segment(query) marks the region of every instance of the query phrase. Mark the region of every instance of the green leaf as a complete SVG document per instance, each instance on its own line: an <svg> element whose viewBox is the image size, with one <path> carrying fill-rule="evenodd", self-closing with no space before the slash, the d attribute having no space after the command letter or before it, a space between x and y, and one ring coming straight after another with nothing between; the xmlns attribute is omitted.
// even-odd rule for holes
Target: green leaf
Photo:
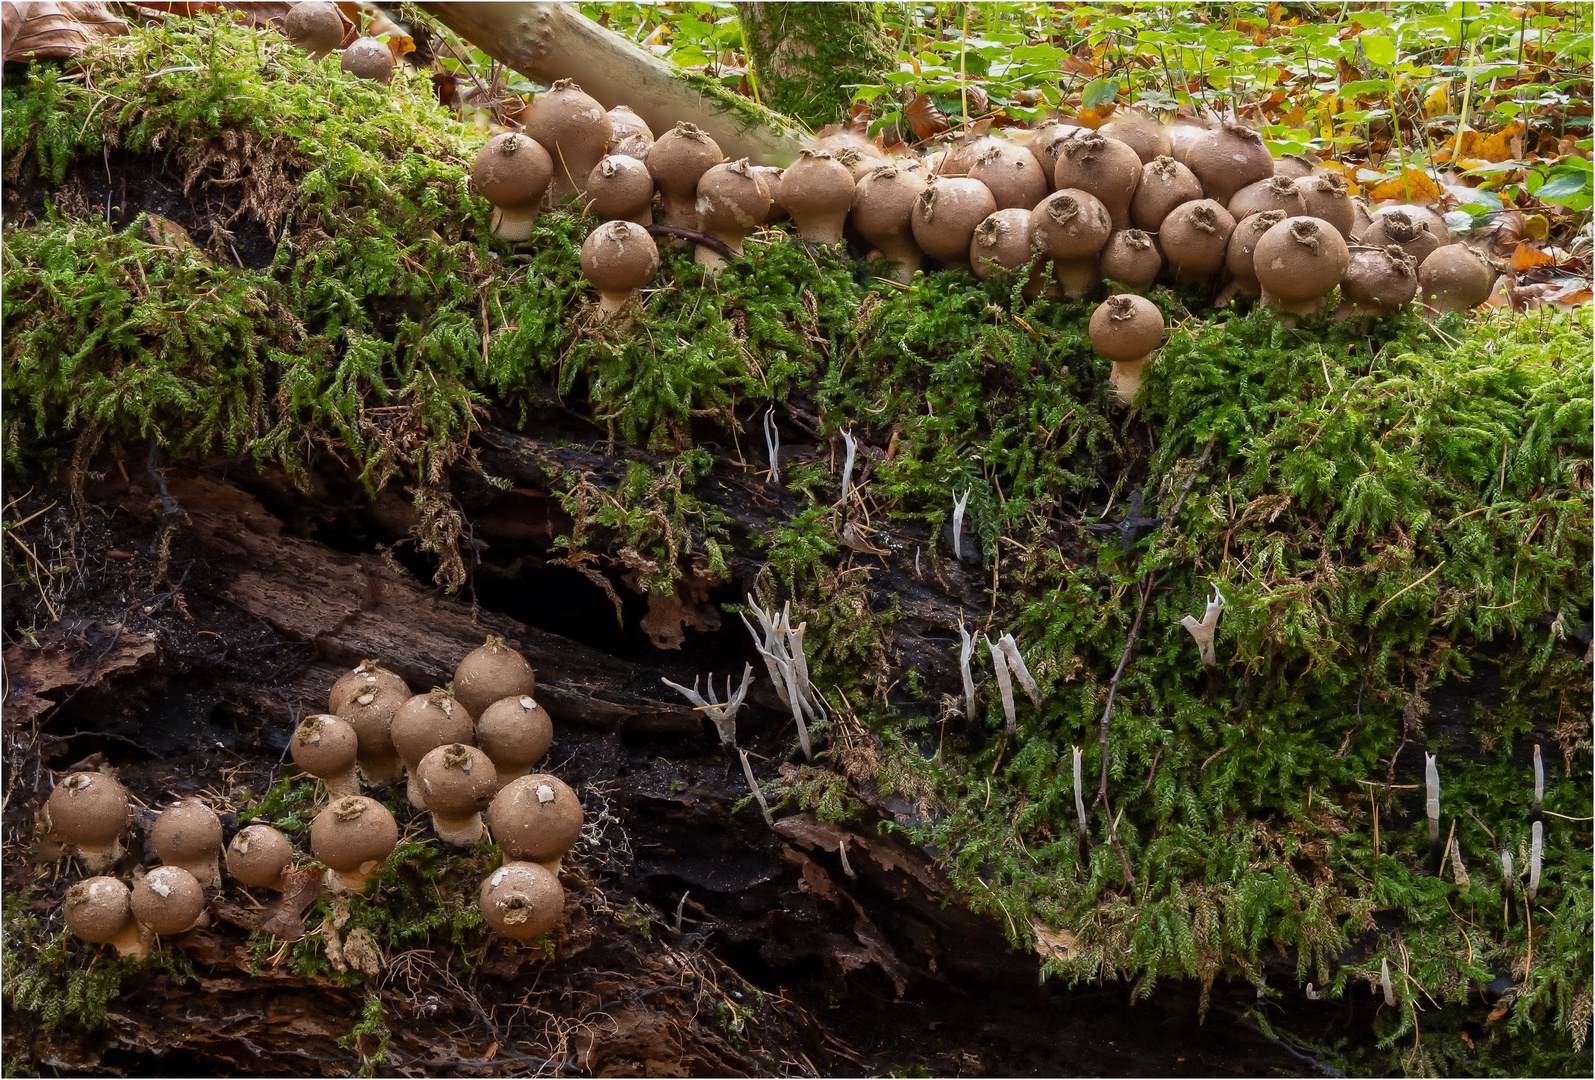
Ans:
<svg viewBox="0 0 1595 1080"><path fill-rule="evenodd" d="M1120 84L1117 77L1105 77L1089 81L1082 92L1082 107L1095 110L1112 101L1119 94Z"/></svg>
<svg viewBox="0 0 1595 1080"><path fill-rule="evenodd" d="M1382 67L1389 67L1396 61L1396 43L1392 37L1382 34L1362 33L1358 38L1369 61Z"/></svg>

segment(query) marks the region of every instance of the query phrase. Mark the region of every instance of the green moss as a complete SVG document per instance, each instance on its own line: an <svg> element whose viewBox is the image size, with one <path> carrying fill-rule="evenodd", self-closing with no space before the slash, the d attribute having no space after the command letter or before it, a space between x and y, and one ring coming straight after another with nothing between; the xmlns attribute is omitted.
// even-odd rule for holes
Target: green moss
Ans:
<svg viewBox="0 0 1595 1080"><path fill-rule="evenodd" d="M850 119L853 87L878 83L885 72L895 69L895 56L887 40L880 6L866 3L813 3L749 4L738 9L747 49L755 70L761 99L776 111L798 119L813 129Z"/></svg>

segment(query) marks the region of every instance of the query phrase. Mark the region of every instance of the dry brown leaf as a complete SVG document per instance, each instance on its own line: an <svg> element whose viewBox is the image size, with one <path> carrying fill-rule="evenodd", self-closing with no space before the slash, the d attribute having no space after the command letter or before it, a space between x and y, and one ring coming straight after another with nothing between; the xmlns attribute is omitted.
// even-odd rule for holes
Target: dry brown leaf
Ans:
<svg viewBox="0 0 1595 1080"><path fill-rule="evenodd" d="M1517 244L1511 259L1511 265L1512 269L1519 272L1531 269L1537 266L1553 264L1555 260L1551 255L1527 243L1521 242Z"/></svg>
<svg viewBox="0 0 1595 1080"><path fill-rule="evenodd" d="M3 18L0 22L0 56L3 60L68 59L80 55L90 44L109 36L125 36L129 31L126 22L111 15L103 3L83 2L19 2L3 0Z"/></svg>
<svg viewBox="0 0 1595 1080"><path fill-rule="evenodd" d="M950 124L945 116L934 103L929 94L921 93L905 107L904 114L916 140L923 140L950 129Z"/></svg>
<svg viewBox="0 0 1595 1080"><path fill-rule="evenodd" d="M284 888L278 899L264 910L260 925L261 930L287 941L296 941L304 936L303 913L314 904L319 895L323 876L320 867L311 866L305 869L285 869L283 878Z"/></svg>

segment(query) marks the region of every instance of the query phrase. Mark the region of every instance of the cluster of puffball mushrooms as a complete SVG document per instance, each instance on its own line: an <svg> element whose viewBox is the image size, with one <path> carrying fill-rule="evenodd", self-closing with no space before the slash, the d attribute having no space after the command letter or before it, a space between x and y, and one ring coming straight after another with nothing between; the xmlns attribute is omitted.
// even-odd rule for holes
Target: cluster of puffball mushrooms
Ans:
<svg viewBox="0 0 1595 1080"><path fill-rule="evenodd" d="M413 695L401 676L368 659L335 681L326 713L307 717L291 735L290 752L299 770L318 779L323 804L310 826L310 853L325 868L324 887L334 893L363 893L400 838L399 824L384 804L361 793L363 783L382 788L406 777L410 806L430 812L434 833L446 845L471 846L484 836L483 812L506 861L480 885L479 908L492 930L523 942L551 930L564 910L558 862L579 838L584 816L576 793L552 774L529 772L553 743L552 719L533 697L534 669L500 638L491 637L457 666L452 693L441 689ZM207 908L206 890L222 886L222 867L244 887L282 890L296 857L288 837L268 824L250 824L238 830L223 850L223 826L214 811L198 798L184 798L160 812L150 836L161 865L135 874L132 887L110 874L125 855L121 839L132 812L128 794L114 777L104 772L77 772L63 779L47 800L48 821L57 839L72 847L91 876L70 886L62 903L66 928L83 941L113 945L122 955L147 956L154 936L181 933L201 923Z"/></svg>
<svg viewBox="0 0 1595 1080"><path fill-rule="evenodd" d="M506 242L525 242L540 211L569 198L603 220L581 246L581 270L599 293L599 317L606 320L620 313L655 276L660 262L654 233L693 239L696 260L715 273L751 230L787 216L800 239L827 245L852 240L903 284L926 262L969 269L983 280L999 267L1020 273L1050 263L1051 280L1030 277L1028 291L1083 300L1107 280L1113 292L1089 321L1092 344L1113 363L1112 385L1125 403L1134 397L1146 358L1163 340L1162 314L1142 294L1166 271L1181 283L1213 285L1222 305L1241 295L1260 299L1289 316L1314 314L1338 287L1338 317L1387 316L1420 296L1429 314L1467 309L1488 299L1494 279L1486 262L1454 239L1440 214L1413 204L1368 209L1335 171L1309 155L1272 156L1259 134L1244 125L1182 119L1169 126L1135 110L1122 110L1097 130L1057 121L1012 136L994 133L926 155L889 156L868 139L846 131L822 136L785 170L724 159L713 137L685 122L658 137L626 106L607 109L567 79L536 96L520 116L525 131L496 134L477 154L472 171L473 184L493 204L492 231ZM653 225L656 195L663 227Z"/></svg>

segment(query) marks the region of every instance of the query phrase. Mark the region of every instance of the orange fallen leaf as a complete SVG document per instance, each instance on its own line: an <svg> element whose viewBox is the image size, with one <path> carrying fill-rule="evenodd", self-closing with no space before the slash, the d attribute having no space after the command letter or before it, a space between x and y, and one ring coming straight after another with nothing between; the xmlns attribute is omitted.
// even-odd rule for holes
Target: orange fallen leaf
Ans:
<svg viewBox="0 0 1595 1080"><path fill-rule="evenodd" d="M1555 260L1551 255L1527 243L1520 242L1515 248L1510 264L1513 269L1520 272L1540 265L1554 264Z"/></svg>
<svg viewBox="0 0 1595 1080"><path fill-rule="evenodd" d="M1368 192L1369 198L1378 201L1398 199L1411 204L1425 205L1435 203L1441 197L1441 188L1434 179L1418 169L1408 167L1404 171L1374 184Z"/></svg>
<svg viewBox="0 0 1595 1080"><path fill-rule="evenodd" d="M951 126L947 119L927 93L921 93L904 108L904 115L916 139L923 140L948 130Z"/></svg>
<svg viewBox="0 0 1595 1080"><path fill-rule="evenodd" d="M385 39L396 63L406 54L416 52L416 47L412 37L396 33L390 35Z"/></svg>

